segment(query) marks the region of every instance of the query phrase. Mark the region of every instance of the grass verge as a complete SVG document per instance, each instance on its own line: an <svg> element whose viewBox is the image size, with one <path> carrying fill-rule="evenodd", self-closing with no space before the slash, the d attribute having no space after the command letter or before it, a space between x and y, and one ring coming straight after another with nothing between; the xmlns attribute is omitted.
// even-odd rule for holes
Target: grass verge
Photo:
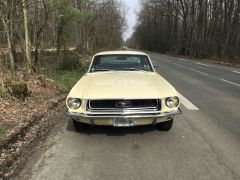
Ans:
<svg viewBox="0 0 240 180"><path fill-rule="evenodd" d="M3 88L1 86L0 89L0 98L6 97L5 96L5 92Z"/></svg>
<svg viewBox="0 0 240 180"><path fill-rule="evenodd" d="M67 92L71 90L71 89L85 73L85 70L82 68L74 70L70 71L69 71L53 72L47 75L54 80L56 84L62 91Z"/></svg>
<svg viewBox="0 0 240 180"><path fill-rule="evenodd" d="M1 127L0 128L0 139L4 138L5 134L5 129Z"/></svg>

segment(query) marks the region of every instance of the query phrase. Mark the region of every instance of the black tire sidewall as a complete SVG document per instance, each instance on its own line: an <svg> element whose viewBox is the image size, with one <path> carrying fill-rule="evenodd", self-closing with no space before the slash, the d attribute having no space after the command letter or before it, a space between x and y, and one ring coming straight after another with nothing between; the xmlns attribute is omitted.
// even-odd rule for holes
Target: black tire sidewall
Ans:
<svg viewBox="0 0 240 180"><path fill-rule="evenodd" d="M173 119L168 121L162 122L157 124L156 126L159 131L167 131L171 130L173 123Z"/></svg>
<svg viewBox="0 0 240 180"><path fill-rule="evenodd" d="M77 121L73 119L72 120L74 128L78 131L84 131L88 129L89 127L89 125L87 124L82 123Z"/></svg>

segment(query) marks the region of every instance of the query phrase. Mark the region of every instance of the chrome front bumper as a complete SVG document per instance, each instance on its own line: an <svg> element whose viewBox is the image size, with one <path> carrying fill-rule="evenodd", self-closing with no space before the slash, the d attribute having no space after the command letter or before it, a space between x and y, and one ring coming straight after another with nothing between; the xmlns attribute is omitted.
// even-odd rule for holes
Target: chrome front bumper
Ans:
<svg viewBox="0 0 240 180"><path fill-rule="evenodd" d="M178 110L170 111L172 112L160 113L156 113L138 114L125 114L123 113L115 115L116 114L84 114L72 112L66 112L66 116L68 116L74 118L94 119L114 119L118 118L125 119L140 119L145 118L156 119L160 118L169 117L181 114L182 112L180 108Z"/></svg>

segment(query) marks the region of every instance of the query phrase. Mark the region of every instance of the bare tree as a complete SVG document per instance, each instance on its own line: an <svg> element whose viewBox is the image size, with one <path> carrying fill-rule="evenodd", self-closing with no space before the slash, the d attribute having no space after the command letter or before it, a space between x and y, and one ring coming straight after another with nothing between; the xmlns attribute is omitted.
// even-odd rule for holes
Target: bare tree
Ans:
<svg viewBox="0 0 240 180"><path fill-rule="evenodd" d="M4 33L1 34L0 42L2 47L8 47L9 56L12 74L14 74L16 65L15 49L20 53L25 54L26 64L28 72L37 71L38 65L40 65L40 55L41 49L55 47L57 50L57 55L61 53L63 48L66 50L70 47L78 47L78 53L85 55L90 52L96 51L100 49L114 49L119 48L122 44L122 34L125 29L125 16L126 12L124 8L118 0L48 0L0 0L0 16L1 20L0 24L0 28L3 28ZM56 58L56 61L62 61L58 59L64 60L64 58ZM34 53L34 62L32 58L32 53Z"/></svg>
<svg viewBox="0 0 240 180"><path fill-rule="evenodd" d="M15 73L15 53L15 48L13 38L13 25L15 9L16 2L13 0L1 0L0 3L0 16L4 29L4 30L6 33L7 44L9 55L11 70L12 75L16 74Z"/></svg>
<svg viewBox="0 0 240 180"><path fill-rule="evenodd" d="M32 71L32 66L31 51L32 51L30 38L29 35L29 20L28 16L27 1L25 0L21 0L22 2L22 6L24 23L24 27L25 41L25 50L26 54L27 68L29 73L33 72Z"/></svg>
<svg viewBox="0 0 240 180"><path fill-rule="evenodd" d="M142 8L138 15L138 22L135 33L133 35L132 39L128 41L133 46L137 46L143 49L152 50L156 50L164 52L169 52L204 58L213 58L217 60L233 63L240 63L240 17L240 1L238 0L161 0L142 0Z"/></svg>

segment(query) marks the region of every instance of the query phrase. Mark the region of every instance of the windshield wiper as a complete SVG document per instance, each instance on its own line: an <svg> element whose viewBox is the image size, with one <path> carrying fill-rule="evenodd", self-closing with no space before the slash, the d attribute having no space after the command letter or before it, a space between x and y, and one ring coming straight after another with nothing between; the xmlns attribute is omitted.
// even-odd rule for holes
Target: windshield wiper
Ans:
<svg viewBox="0 0 240 180"><path fill-rule="evenodd" d="M123 70L136 71L145 71L140 69L135 68L124 68Z"/></svg>
<svg viewBox="0 0 240 180"><path fill-rule="evenodd" d="M109 69L95 69L91 72L95 72L106 71L112 71Z"/></svg>

